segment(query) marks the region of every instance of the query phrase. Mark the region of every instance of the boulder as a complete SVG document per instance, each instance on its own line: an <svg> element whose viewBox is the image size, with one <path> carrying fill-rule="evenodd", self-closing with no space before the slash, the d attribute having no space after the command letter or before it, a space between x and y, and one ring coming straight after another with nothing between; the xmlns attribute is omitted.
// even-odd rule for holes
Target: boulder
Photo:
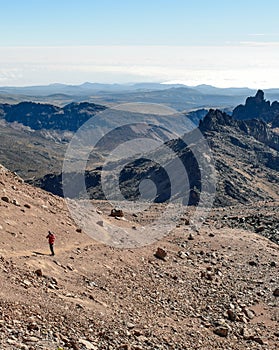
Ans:
<svg viewBox="0 0 279 350"><path fill-rule="evenodd" d="M165 260L165 259L167 255L167 254L166 250L162 249L163 248L158 247L156 253L155 252L155 257L159 258L157 259Z"/></svg>
<svg viewBox="0 0 279 350"><path fill-rule="evenodd" d="M38 277L42 277L43 275L43 274L41 269L37 269L35 272L35 273Z"/></svg>
<svg viewBox="0 0 279 350"><path fill-rule="evenodd" d="M2 196L1 199L1 200L5 202L10 203L10 199L6 196Z"/></svg>
<svg viewBox="0 0 279 350"><path fill-rule="evenodd" d="M229 328L227 326L223 325L218 327L217 326L214 330L214 333L219 336L223 337L227 337L229 333Z"/></svg>
<svg viewBox="0 0 279 350"><path fill-rule="evenodd" d="M124 215L123 211L120 209L115 209L115 208L111 210L111 212L110 216L115 217L123 217Z"/></svg>

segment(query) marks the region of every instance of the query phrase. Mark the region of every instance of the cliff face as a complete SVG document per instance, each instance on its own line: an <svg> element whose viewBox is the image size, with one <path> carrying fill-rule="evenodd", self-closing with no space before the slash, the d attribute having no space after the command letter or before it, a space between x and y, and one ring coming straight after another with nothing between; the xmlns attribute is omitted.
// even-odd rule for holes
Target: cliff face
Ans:
<svg viewBox="0 0 279 350"><path fill-rule="evenodd" d="M264 95L262 91L258 91L255 97L251 97L247 99L245 106L238 106L231 116L219 110L211 110L200 123L199 128L206 139L211 149L218 177L217 190L215 201L215 206L225 206L240 203L249 203L255 201L269 199L274 200L278 197L279 145L279 137L272 128L271 118L279 106L278 102L271 103L264 100ZM86 120L106 107L88 103L73 103L62 108L48 105L29 103L22 103L14 106L6 105L0 105L0 115L6 120L24 123L34 129L39 128L69 130L75 130ZM165 172L160 166L160 159L164 157L163 152L159 152L158 161L151 161L147 158L129 162L120 172L119 184L124 197L133 200L139 198L139 185L143 179L153 180L157 189L156 202L163 202L169 199L171 183ZM200 166L189 148L181 139L169 141L167 144L182 162L187 172L189 182L188 193L182 192L185 178L181 177L181 182L174 192L176 197L191 198L185 204L197 204L199 200L199 191L208 184L201 184ZM88 192L92 198L104 199L100 181L101 177L103 157L99 157L98 162L92 161L85 175ZM60 170L54 171L48 168L44 175L35 176L36 169L34 164L34 176L29 181L60 196L63 196ZM130 128L123 129L122 133L125 140L148 136L155 133L153 129L142 134ZM102 141L106 141L104 147L105 151L116 148L114 134L112 133ZM53 152L43 154L47 161L53 159ZM61 162L63 158L62 148L55 157ZM37 148L39 139L35 139L33 143ZM32 147L32 157L38 158ZM167 167L172 168L174 163L170 162ZM117 123L117 118L111 118L113 122ZM52 150L50 142L47 147ZM38 150L42 153L41 146ZM277 120L275 116L273 123ZM27 135L29 141L31 136ZM194 145L198 148L199 144ZM117 166L121 167L120 162ZM105 122L102 118L101 122Z"/></svg>
<svg viewBox="0 0 279 350"><path fill-rule="evenodd" d="M275 200L279 198L279 138L264 121L258 120L239 121L218 110L210 110L206 117L200 123L199 127L211 149L217 175L217 189L214 206L228 206L239 203L246 204L262 200ZM157 190L156 202L163 202L170 199L170 189L172 185L165 171L160 166L160 161L164 155L158 151L158 162L151 161L147 158L128 163L120 172L119 184L121 191L125 198L133 200L138 199L140 182L145 179L151 180L155 183ZM196 205L199 201L199 193L202 188L210 188L210 168L208 183L202 183L200 168L207 165L200 160L197 162L192 150L180 139L167 142L167 145L182 162L188 176L189 185L186 194L184 177L182 177L174 195L177 198L185 198L185 204ZM85 176L87 185L87 189L91 197L97 199L105 199L101 186L101 174L102 168L97 168L86 172ZM62 195L61 180L61 176L48 176L37 180L37 185L56 194ZM172 169L174 163L171 159L166 168ZM199 149L199 143L194 143L192 147Z"/></svg>
<svg viewBox="0 0 279 350"><path fill-rule="evenodd" d="M45 104L29 102L22 102L15 105L4 104L0 105L0 117L4 119L8 122L17 122L29 127L34 130L51 129L75 131L85 122L98 112L106 109L106 107L104 106L86 102L80 103L72 103L62 108L49 104Z"/></svg>
<svg viewBox="0 0 279 350"><path fill-rule="evenodd" d="M265 122L263 120L259 119L236 120L235 118L230 116L225 113L218 110L210 110L204 119L200 123L199 127L202 132L206 133L210 131L218 132L224 134L228 133L230 128L234 129L236 133L242 134L243 133L254 138L258 141L278 151L279 149L279 135L273 131L271 127Z"/></svg>
<svg viewBox="0 0 279 350"><path fill-rule="evenodd" d="M254 97L248 97L246 100L245 105L240 105L235 108L233 112L233 117L239 120L256 119L260 119L268 123L272 123L274 119L278 120L279 114L279 103L275 100L271 105L270 101L266 101L264 98L264 92L259 89Z"/></svg>

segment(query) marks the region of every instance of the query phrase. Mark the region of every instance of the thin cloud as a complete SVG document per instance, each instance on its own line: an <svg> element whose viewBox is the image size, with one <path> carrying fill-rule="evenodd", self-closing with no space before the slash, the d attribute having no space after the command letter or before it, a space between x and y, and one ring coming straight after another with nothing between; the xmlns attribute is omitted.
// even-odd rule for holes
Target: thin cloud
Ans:
<svg viewBox="0 0 279 350"><path fill-rule="evenodd" d="M279 47L279 41L242 41L241 40L240 45L245 46L255 46L272 47Z"/></svg>
<svg viewBox="0 0 279 350"><path fill-rule="evenodd" d="M239 44L219 46L119 46L37 47L0 47L0 85L23 85L46 84L56 82L77 84L87 81L111 83L118 82L122 83L142 81L182 81L187 85L208 84L225 87L230 86L247 86L255 88L278 87L279 75L278 65L279 55L279 42L269 42L247 41Z"/></svg>

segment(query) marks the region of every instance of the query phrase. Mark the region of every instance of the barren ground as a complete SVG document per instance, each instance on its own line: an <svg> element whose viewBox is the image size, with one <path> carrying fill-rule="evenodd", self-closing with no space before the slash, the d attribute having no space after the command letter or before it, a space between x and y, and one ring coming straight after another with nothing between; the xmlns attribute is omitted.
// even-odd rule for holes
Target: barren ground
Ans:
<svg viewBox="0 0 279 350"><path fill-rule="evenodd" d="M279 300L276 290L279 286L279 246L249 229L230 227L228 220L223 219L224 215L247 216L264 211L274 216L274 220L278 222L278 202L259 203L250 208L246 206L214 210L197 233L187 221L187 215L177 222L176 228L165 238L149 246L132 249L116 249L97 242L78 230L70 216L63 200L48 193L25 184L16 176L0 167L0 276L1 280L0 301L0 349L43 349L47 350L68 349L129 349L133 350L148 349L202 349L206 350L215 349L278 349L279 339ZM137 217L126 215L126 222L109 217L110 208L107 202L98 202L100 220L108 221L113 220L119 225L146 225L156 213L151 211ZM56 233L55 256L50 258L46 237L48 229ZM168 253L164 261L153 256L159 246ZM38 277L38 269L43 273Z"/></svg>

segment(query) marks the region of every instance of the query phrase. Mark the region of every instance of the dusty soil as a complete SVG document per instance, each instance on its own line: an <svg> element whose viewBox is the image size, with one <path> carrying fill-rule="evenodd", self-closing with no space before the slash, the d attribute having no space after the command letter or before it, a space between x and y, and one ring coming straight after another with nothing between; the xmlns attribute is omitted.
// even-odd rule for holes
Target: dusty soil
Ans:
<svg viewBox="0 0 279 350"><path fill-rule="evenodd" d="M255 204L253 208L246 206L214 210L198 232L194 230L185 213L185 217L177 221L176 226L168 236L153 244L135 249L118 249L98 243L77 228L71 217L63 200L48 193L30 186L4 168L0 168L0 276L1 280L0 301L0 349L43 349L47 350L68 349L129 349L133 350L148 349L227 349L278 349L279 339L279 290L279 245L254 232L253 226L232 225L228 217L257 215L261 210L265 210L277 220L278 203L274 202ZM110 207L107 202L98 202L100 220L117 222L120 226L146 225L157 212L147 212L137 217L126 215L125 221L109 217ZM49 229L56 233L55 256L50 257L46 236ZM154 255L159 246L167 252L166 259L159 259Z"/></svg>

